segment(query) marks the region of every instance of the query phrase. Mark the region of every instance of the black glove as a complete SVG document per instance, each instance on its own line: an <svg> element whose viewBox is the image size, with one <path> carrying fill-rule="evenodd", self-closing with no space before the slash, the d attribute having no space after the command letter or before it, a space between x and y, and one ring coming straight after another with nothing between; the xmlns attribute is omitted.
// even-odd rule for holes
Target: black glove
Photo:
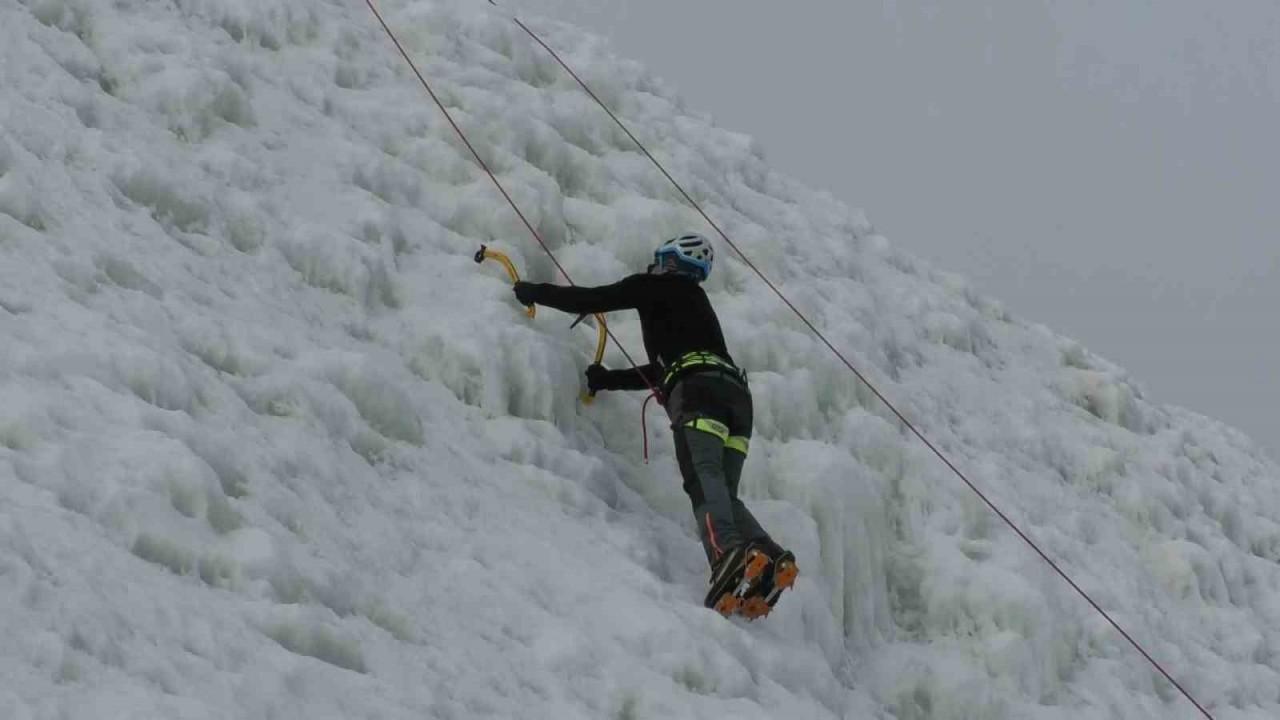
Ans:
<svg viewBox="0 0 1280 720"><path fill-rule="evenodd" d="M516 298L522 305L529 306L534 305L539 294L539 288L537 284L523 281L518 281L513 286L513 290Z"/></svg>
<svg viewBox="0 0 1280 720"><path fill-rule="evenodd" d="M596 363L589 365L586 369L585 373L587 380L587 387L593 393L602 390L608 390L607 383L609 372L603 365Z"/></svg>

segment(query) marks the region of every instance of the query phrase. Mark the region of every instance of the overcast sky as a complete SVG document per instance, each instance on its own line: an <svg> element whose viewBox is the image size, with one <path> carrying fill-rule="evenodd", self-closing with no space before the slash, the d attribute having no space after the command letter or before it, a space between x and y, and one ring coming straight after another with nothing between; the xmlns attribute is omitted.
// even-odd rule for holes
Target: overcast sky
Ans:
<svg viewBox="0 0 1280 720"><path fill-rule="evenodd" d="M562 18L611 38L617 53L640 60L675 87L692 107L710 113L719 125L758 137L773 167L859 207L890 240L944 269L960 272L1024 319L1043 322L1129 369L1153 400L1190 407L1242 428L1280 459L1280 51L1280 3L1275 0L967 0L914 0L753 2L714 0L506 0L508 10Z"/></svg>

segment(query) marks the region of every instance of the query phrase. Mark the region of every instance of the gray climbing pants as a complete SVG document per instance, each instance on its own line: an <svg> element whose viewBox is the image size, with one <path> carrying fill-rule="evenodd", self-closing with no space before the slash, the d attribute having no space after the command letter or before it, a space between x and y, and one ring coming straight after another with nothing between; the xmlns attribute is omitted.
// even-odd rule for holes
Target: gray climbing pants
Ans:
<svg viewBox="0 0 1280 720"><path fill-rule="evenodd" d="M723 372L712 370L688 375L677 382L668 395L666 409L671 420L677 460L683 479L683 487L690 498L700 537L711 563L732 546L743 541L768 540L768 536L738 496L738 489L752 431L752 399L748 388L733 376Z"/></svg>

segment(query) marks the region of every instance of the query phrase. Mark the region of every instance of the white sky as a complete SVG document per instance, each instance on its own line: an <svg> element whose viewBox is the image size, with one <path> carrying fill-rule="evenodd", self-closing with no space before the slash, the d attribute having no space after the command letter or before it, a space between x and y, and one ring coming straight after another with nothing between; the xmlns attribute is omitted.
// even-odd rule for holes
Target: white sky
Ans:
<svg viewBox="0 0 1280 720"><path fill-rule="evenodd" d="M562 18L611 38L618 53L640 60L678 89L690 106L713 114L718 124L759 138L772 165L865 211L881 233L941 268L962 273L1024 318L1045 323L1128 368L1155 401L1184 405L1240 427L1280 457L1280 383L1275 370L1280 353L1280 133L1280 4L1272 0L1122 0L1103 2L1001 0L765 3L724 0L506 0L508 10Z"/></svg>

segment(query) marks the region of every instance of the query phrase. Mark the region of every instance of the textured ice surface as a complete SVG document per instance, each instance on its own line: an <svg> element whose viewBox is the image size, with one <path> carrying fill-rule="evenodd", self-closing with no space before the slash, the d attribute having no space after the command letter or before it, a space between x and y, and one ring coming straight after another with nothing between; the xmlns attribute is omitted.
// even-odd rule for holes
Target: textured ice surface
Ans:
<svg viewBox="0 0 1280 720"><path fill-rule="evenodd" d="M767 526L799 555L802 580L767 623L727 622L700 606L705 570L659 412L649 414L653 462L640 463L639 397L608 394L588 408L576 400L594 332L550 311L529 322L512 301L503 273L470 260L480 242L507 250L533 280L556 280L554 271L424 95L361 2L12 0L0 6L0 671L0 718L1037 718L1192 718L1195 711L880 407L726 248L708 285L735 356L750 373L758 419L743 490ZM1221 719L1280 715L1280 474L1247 438L1211 420L1149 401L1124 371L888 244L859 213L770 171L749 138L716 128L651 76L572 27L534 21L756 261L858 365ZM642 268L654 244L668 234L702 226L625 137L520 30L484 3L390 2L383 9L450 109L578 282L598 284ZM619 313L613 327L634 354L641 351L635 318Z"/></svg>

